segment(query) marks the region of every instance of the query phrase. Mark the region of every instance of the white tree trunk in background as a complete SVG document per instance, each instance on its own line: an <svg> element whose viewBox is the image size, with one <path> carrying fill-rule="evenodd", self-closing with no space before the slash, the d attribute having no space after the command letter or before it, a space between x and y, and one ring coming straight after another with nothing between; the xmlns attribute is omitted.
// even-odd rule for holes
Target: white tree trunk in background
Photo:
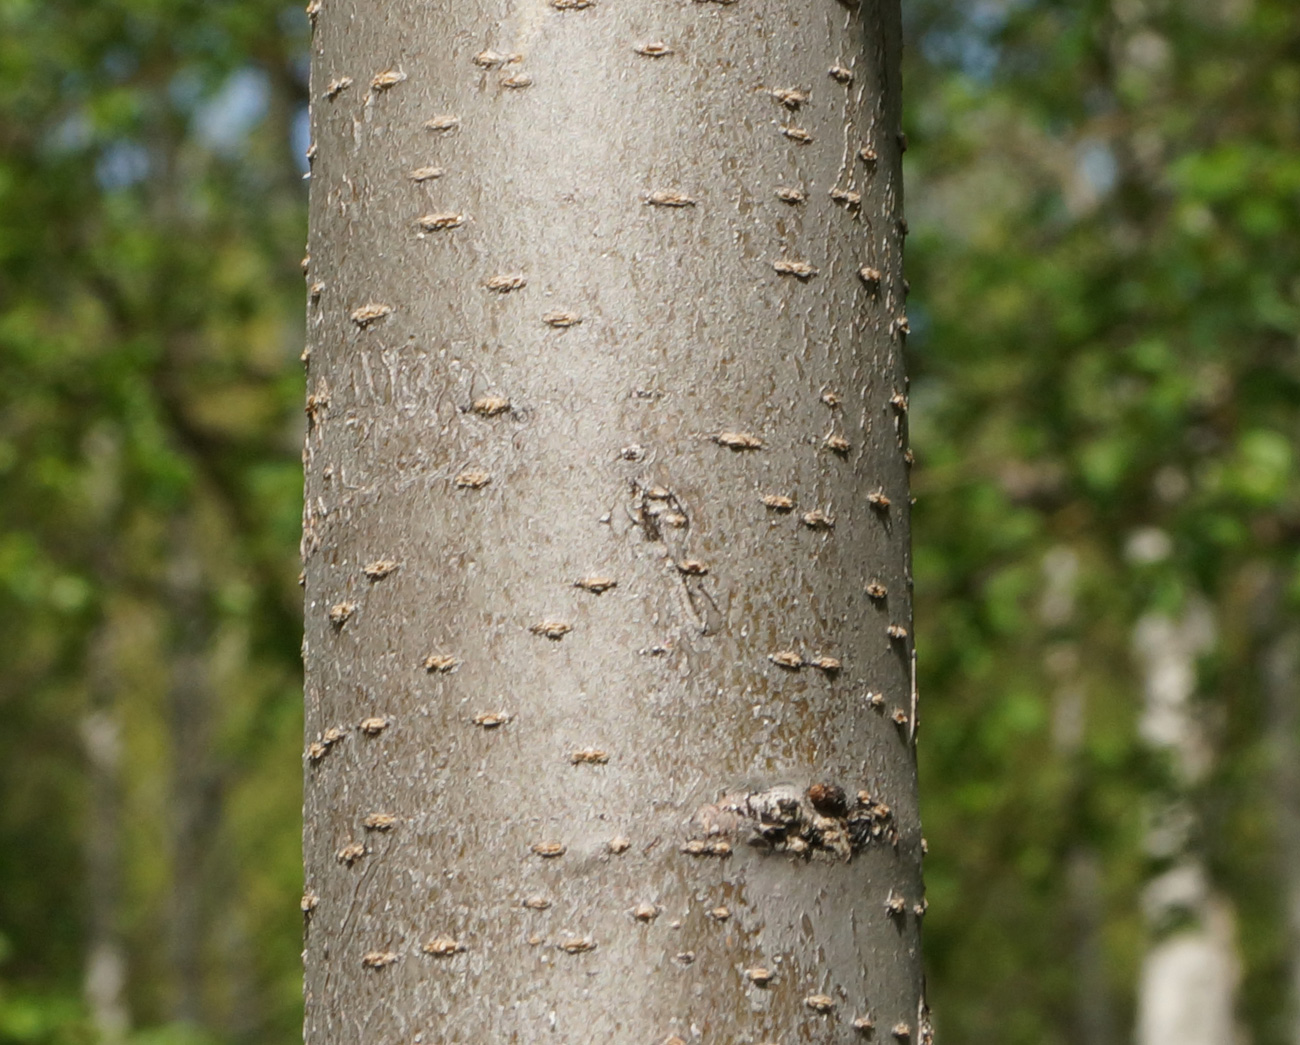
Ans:
<svg viewBox="0 0 1300 1045"><path fill-rule="evenodd" d="M1213 890L1197 847L1203 825L1190 791L1211 769L1215 753L1194 704L1198 659L1214 646L1215 628L1212 612L1204 601L1191 600L1181 619L1153 612L1141 618L1135 628L1134 647L1143 675L1144 707L1138 729L1147 744L1170 759L1171 788L1156 799L1147 840L1149 855L1167 868L1148 883L1143 900L1152 942L1144 958L1138 996L1137 1045L1234 1045L1236 1037L1234 1009L1240 972L1230 905Z"/></svg>

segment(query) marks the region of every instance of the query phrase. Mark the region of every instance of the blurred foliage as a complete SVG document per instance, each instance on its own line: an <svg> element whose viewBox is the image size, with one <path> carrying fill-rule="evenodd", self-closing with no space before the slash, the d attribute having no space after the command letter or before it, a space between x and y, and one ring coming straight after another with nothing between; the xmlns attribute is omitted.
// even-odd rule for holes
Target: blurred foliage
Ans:
<svg viewBox="0 0 1300 1045"><path fill-rule="evenodd" d="M1300 597L1300 501L1295 460L1300 412L1300 15L1291 0L983 0L970 4L909 0L905 5L912 354L917 621L926 707L921 758L931 907L925 930L931 999L945 1042L1084 1043L1080 1008L1090 1002L1126 1041L1147 932L1137 912L1151 868L1144 797L1168 786L1169 768L1140 743L1132 632L1140 615L1205 599L1219 624L1215 648L1202 666L1200 702L1218 750L1215 774L1202 788L1204 859L1235 908L1244 966L1240 1019L1257 1045L1287 1042L1287 946L1259 658ZM0 587L7 609L0 684L0 1042L81 1043L99 1038L81 983L94 938L115 940L128 958L127 1001L135 1045L292 1041L299 1037L299 530L303 188L306 22L300 7L261 0L0 0ZM112 772L95 771L95 724L109 721L118 740ZM1076 952L1097 946L1102 977L1081 1000ZM97 823L117 839L108 876L91 843ZM198 905L177 933L186 896Z"/></svg>
<svg viewBox="0 0 1300 1045"><path fill-rule="evenodd" d="M293 1040L300 1020L298 884L300 701L298 572L301 278L306 196L290 141L305 99L306 24L300 7L258 0L214 4L196 0L0 0L0 587L7 610L0 652L0 905L0 1042L94 1041L81 984L96 896L104 886L113 905L106 931L127 953L134 1041ZM198 891L201 1019L188 1027L177 1022L185 991L170 914L186 891ZM107 805L88 766L87 730L97 713L109 715L117 737L115 793ZM106 812L118 837L115 882L88 881L87 835ZM184 789L202 797L186 878L177 869L175 794ZM200 629L183 635L174 602L191 595ZM200 664L196 683L176 670L185 651Z"/></svg>
<svg viewBox="0 0 1300 1045"><path fill-rule="evenodd" d="M907 181L911 217L912 434L919 456L914 540L923 690L930 698L921 761L932 911L925 930L933 1005L948 1042L1082 1042L1083 1007L1110 1011L1110 1040L1129 1039L1138 967L1147 936L1139 916L1141 885L1154 868L1143 846L1150 796L1169 786L1169 768L1139 743L1140 686L1131 656L1133 626L1141 615L1207 599L1219 624L1217 646L1200 671L1198 703L1217 750L1216 772L1195 797L1204 827L1194 844L1235 906L1244 967L1240 1016L1250 1041L1289 1042L1282 895L1290 872L1279 864L1259 660L1300 597L1300 492L1294 460L1300 419L1300 12L1290 0L1015 2L908 3ZM1078 998L1079 913L1068 869L1092 862L1101 870L1093 885L1104 978L1093 998Z"/></svg>

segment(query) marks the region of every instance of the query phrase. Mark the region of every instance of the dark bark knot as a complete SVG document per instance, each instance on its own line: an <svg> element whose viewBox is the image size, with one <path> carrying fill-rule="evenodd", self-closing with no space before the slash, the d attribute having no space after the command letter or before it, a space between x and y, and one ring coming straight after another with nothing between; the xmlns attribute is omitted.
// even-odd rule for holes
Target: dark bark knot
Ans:
<svg viewBox="0 0 1300 1045"><path fill-rule="evenodd" d="M736 841L766 852L783 852L810 858L819 854L848 860L876 840L897 846L899 837L891 808L862 790L851 798L839 785L818 782L802 792L793 787L781 786L762 791L730 794L697 810L691 825L692 841Z"/></svg>

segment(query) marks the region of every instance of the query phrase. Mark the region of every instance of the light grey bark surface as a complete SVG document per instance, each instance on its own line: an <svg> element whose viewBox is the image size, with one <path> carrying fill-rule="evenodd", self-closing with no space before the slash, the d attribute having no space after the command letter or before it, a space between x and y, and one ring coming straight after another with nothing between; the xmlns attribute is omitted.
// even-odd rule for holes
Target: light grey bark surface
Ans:
<svg viewBox="0 0 1300 1045"><path fill-rule="evenodd" d="M897 4L579 0L434 3L323 0L314 4L306 467L306 1040L313 1045L365 1042L772 1042L928 1039L919 948L921 840L916 796L907 469Z"/></svg>

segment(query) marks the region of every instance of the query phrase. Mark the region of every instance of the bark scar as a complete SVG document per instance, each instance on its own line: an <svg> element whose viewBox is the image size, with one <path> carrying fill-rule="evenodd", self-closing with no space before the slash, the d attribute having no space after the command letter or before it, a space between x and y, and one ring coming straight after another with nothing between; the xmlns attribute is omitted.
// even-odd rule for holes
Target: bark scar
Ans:
<svg viewBox="0 0 1300 1045"><path fill-rule="evenodd" d="M849 860L875 840L898 846L899 835L891 807L860 790L852 800L837 784L817 783L803 791L786 784L764 790L732 793L699 808L691 821L691 840L734 840L766 852L784 852L809 858L819 854Z"/></svg>
<svg viewBox="0 0 1300 1045"><path fill-rule="evenodd" d="M690 560L686 547L691 528L691 511L683 500L669 488L641 478L630 481L632 500L628 513L634 525L640 528L646 540L665 544L670 561L681 564ZM673 571L680 586L678 592L683 612L694 630L705 636L718 633L722 628L723 615L715 599L705 587L705 576L678 569Z"/></svg>

